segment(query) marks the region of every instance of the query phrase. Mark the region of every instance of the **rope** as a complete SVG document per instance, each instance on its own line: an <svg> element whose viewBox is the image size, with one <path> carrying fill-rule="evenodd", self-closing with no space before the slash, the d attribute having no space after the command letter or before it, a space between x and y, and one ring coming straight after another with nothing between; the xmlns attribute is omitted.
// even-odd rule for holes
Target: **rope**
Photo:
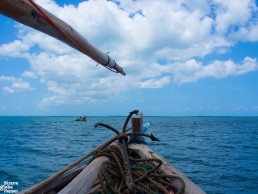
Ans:
<svg viewBox="0 0 258 194"><path fill-rule="evenodd" d="M128 185L128 169L125 160L125 156L120 146L111 145L95 155L92 159L93 160L98 157L103 156L107 156L110 160L104 163L100 171L98 177L101 188L100 194L105 194L109 193L114 194L129 194L133 193L154 194L168 194L172 193L179 194L183 194L185 186L183 179L176 175L167 175L159 171L159 167L162 165L162 161L158 159L154 158L144 159L140 159L133 150L128 149L132 178L132 185Z"/></svg>

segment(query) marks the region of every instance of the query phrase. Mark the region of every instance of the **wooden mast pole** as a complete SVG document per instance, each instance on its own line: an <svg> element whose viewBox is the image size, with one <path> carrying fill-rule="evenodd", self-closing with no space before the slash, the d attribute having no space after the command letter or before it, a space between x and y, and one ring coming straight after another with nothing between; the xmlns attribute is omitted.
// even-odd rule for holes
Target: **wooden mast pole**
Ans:
<svg viewBox="0 0 258 194"><path fill-rule="evenodd" d="M88 56L98 63L123 75L126 75L122 67L119 66L114 60L91 44L88 40L66 23L43 8L36 4L30 0L0 0L0 13L17 21L18 22L40 31L53 37L65 43Z"/></svg>

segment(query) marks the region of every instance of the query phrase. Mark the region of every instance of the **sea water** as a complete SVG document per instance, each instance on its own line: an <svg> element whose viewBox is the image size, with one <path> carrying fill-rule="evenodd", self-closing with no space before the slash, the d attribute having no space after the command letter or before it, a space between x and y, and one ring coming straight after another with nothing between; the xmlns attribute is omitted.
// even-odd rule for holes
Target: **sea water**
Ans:
<svg viewBox="0 0 258 194"><path fill-rule="evenodd" d="M143 121L152 123L148 133L152 133L159 138L162 142L152 142L146 139L150 147L156 151L165 158L205 191L212 194L232 194L243 193L253 194L258 193L258 117L145 117ZM94 128L94 123L99 122L108 124L120 130L124 124L125 117L89 117L87 122L76 122L74 117L0 117L0 189L8 185L12 185L13 190L21 190L43 180L91 150L114 135L113 132L103 128Z"/></svg>

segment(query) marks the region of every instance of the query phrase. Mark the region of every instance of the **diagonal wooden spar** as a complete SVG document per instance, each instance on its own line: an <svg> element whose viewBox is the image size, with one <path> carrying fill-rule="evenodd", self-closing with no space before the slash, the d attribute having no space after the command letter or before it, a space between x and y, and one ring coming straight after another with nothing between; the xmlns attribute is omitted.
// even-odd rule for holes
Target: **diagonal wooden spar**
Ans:
<svg viewBox="0 0 258 194"><path fill-rule="evenodd" d="M115 72L120 73L123 75L126 75L122 67L119 66L114 60L91 44L88 40L66 23L46 10L35 3L31 0L0 0L0 13L17 21L18 22L33 28L51 36L65 43L88 56L98 63Z"/></svg>

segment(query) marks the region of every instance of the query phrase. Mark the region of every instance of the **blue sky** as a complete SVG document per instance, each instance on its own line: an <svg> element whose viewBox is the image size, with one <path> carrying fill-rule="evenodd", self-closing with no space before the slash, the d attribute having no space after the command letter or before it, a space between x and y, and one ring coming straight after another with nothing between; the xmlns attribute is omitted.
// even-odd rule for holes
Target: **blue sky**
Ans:
<svg viewBox="0 0 258 194"><path fill-rule="evenodd" d="M199 0L195 1L185 0L134 1L130 0L117 1L47 0L36 0L37 3L69 24L103 52L107 52L128 73L125 77L119 74L112 73L77 51L47 35L15 22L11 19L0 14L1 27L0 32L0 115L97 115L125 115L133 109L140 109L145 115L164 116L258 116L258 22L258 10L256 1L248 0L242 0L240 4L233 0Z"/></svg>

